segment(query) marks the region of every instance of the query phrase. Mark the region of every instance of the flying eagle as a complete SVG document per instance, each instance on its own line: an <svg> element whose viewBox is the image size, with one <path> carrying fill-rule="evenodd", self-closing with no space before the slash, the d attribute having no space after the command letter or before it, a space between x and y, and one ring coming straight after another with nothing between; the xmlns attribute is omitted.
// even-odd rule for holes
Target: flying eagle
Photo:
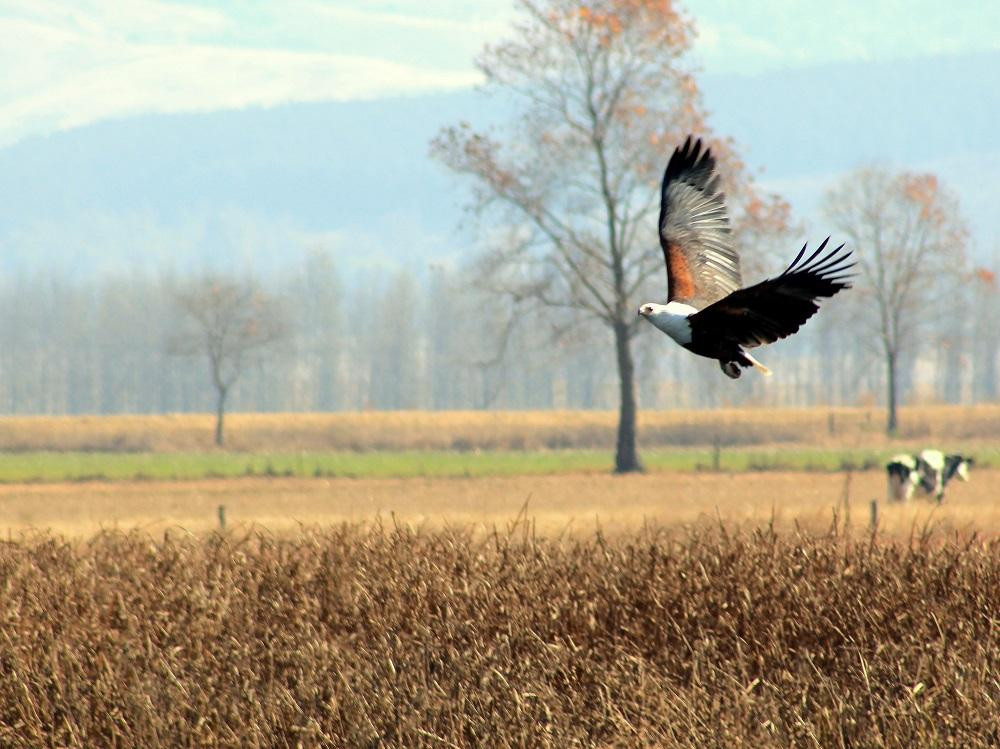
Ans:
<svg viewBox="0 0 1000 749"><path fill-rule="evenodd" d="M718 360L725 375L738 379L742 368L755 367L767 376L771 372L745 349L786 338L797 331L818 309L817 297L831 297L851 285L846 282L851 252L841 252L844 244L824 254L829 238L804 260L806 245L781 275L741 289L740 259L734 248L728 218L712 152L690 137L675 150L666 168L662 184L659 236L667 267L668 285L668 304L644 303L638 313L682 346L695 354Z"/></svg>

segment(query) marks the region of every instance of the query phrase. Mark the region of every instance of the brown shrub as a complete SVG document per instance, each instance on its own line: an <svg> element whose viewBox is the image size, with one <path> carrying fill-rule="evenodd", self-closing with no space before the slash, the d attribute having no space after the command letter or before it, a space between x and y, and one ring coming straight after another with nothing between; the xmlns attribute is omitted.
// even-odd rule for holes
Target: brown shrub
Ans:
<svg viewBox="0 0 1000 749"><path fill-rule="evenodd" d="M265 535L193 537L106 533L80 546L45 535L0 546L0 742L1 746L408 746L699 746L996 746L1000 710L1000 543L919 540L907 545L825 536L695 530L678 537L651 530L613 538L536 539L524 529L487 536L457 530L433 532L348 526L284 539Z"/></svg>

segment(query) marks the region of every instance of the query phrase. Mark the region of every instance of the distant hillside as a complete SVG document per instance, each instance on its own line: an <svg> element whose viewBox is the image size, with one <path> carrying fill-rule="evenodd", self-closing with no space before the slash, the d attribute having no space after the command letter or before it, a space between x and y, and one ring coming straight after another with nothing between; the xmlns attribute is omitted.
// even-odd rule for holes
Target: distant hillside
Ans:
<svg viewBox="0 0 1000 749"><path fill-rule="evenodd" d="M1000 95L1000 52L954 57L941 57L873 64L840 64L754 76L705 77L702 82L714 126L746 146L748 162L763 169L764 184L791 199L798 215L809 218L815 215L824 191L839 174L873 160L893 167L932 171L960 194L962 207L973 228L973 238L979 252L988 254L1000 244L1000 214L995 207L1000 197Z"/></svg>
<svg viewBox="0 0 1000 749"><path fill-rule="evenodd" d="M1000 120L1000 52L960 57L943 57L872 64L850 63L780 72L759 76L706 76L702 83L715 126L749 146L753 163L767 165L767 173L780 177L839 171L876 158L895 164L913 164L997 149L997 125Z"/></svg>
<svg viewBox="0 0 1000 749"><path fill-rule="evenodd" d="M0 151L0 239L6 268L68 261L82 271L92 266L106 268L172 261L181 266L206 262L249 261L261 269L286 260L289 252L315 241L348 251L370 250L401 261L413 253L434 255L427 238L453 230L459 212L453 179L428 159L428 141L441 125L476 111L476 96L464 94L367 102L311 104L204 114L148 116L104 123L27 141Z"/></svg>
<svg viewBox="0 0 1000 749"><path fill-rule="evenodd" d="M440 126L463 119L494 119L503 114L495 101L467 92L369 102L310 104L206 114L148 116L99 124L19 143L0 151L0 267L8 273L57 265L77 273L238 263L266 271L293 260L311 246L322 244L334 252L345 269L383 263L422 267L428 260L460 254L468 238L456 232L463 195L461 184L428 159L428 141ZM995 140L995 124L1000 121L1000 53L866 65L837 65L756 76L704 77L705 98L717 131L735 136L769 188L781 190L807 220L833 177L872 158L913 169L934 169L959 192L980 244L989 247L1000 239L1000 220L993 206L1000 200L1000 147Z"/></svg>

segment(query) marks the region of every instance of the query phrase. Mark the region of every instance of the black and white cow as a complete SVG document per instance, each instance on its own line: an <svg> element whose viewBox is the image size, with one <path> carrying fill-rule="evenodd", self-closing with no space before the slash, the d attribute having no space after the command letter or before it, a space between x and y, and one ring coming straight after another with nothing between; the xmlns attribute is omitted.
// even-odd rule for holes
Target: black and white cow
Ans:
<svg viewBox="0 0 1000 749"><path fill-rule="evenodd" d="M893 457L886 467L888 475L890 500L909 501L918 485L926 495L933 496L938 503L942 503L946 484L956 476L965 481L969 481L969 468L975 463L973 458L957 454L947 455L937 450L922 450L918 455L899 454Z"/></svg>
<svg viewBox="0 0 1000 749"><path fill-rule="evenodd" d="M920 482L921 472L918 467L917 457L907 454L897 454L890 459L886 466L888 476L889 494L890 501L905 502L911 499L916 487Z"/></svg>
<svg viewBox="0 0 1000 749"><path fill-rule="evenodd" d="M924 475L921 481L921 486L940 503L943 499L945 488L949 481L956 476L963 481L969 481L969 468L975 463L973 458L957 454L947 455L937 450L923 450L918 457L919 461L923 467Z"/></svg>

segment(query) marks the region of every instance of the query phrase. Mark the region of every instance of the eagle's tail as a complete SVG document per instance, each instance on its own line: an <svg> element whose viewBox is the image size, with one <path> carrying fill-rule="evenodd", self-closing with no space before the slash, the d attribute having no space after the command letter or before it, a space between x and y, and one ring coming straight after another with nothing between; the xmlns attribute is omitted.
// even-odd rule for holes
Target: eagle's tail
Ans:
<svg viewBox="0 0 1000 749"><path fill-rule="evenodd" d="M740 349L737 356L731 360L720 359L719 363L722 370L727 376L733 379L738 379L741 374L741 368L746 368L753 367L757 369L765 376L772 376L772 371L744 350Z"/></svg>
<svg viewBox="0 0 1000 749"><path fill-rule="evenodd" d="M763 364L757 360L749 353L745 351L741 351L743 355L751 365L757 369L765 376L769 377L773 374L771 370Z"/></svg>

